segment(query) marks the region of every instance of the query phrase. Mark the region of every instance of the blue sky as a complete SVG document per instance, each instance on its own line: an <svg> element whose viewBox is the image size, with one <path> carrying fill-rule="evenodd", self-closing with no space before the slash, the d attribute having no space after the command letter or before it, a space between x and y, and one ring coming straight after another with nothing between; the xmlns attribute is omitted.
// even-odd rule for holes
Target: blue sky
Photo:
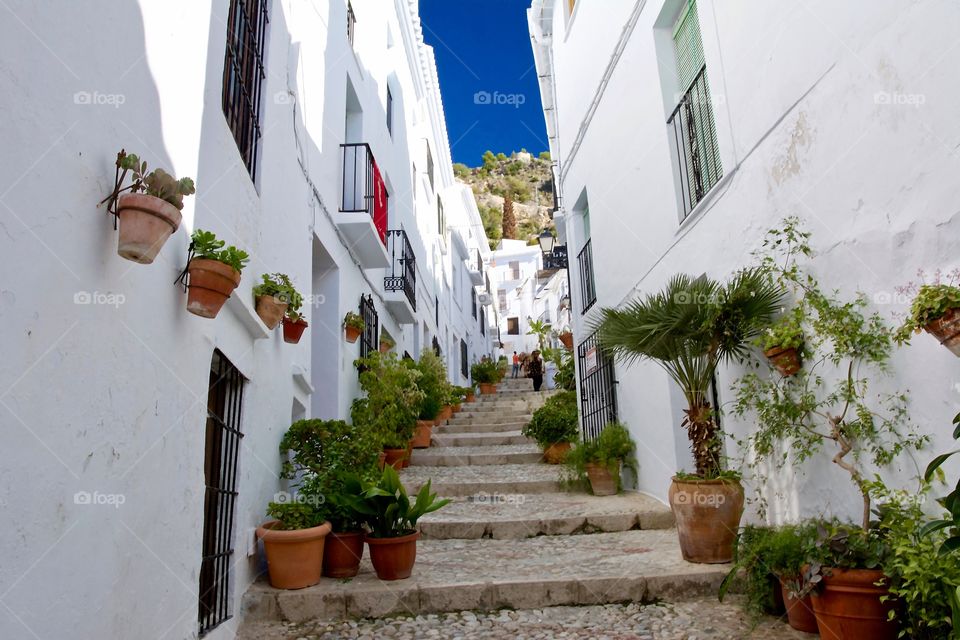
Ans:
<svg viewBox="0 0 960 640"><path fill-rule="evenodd" d="M507 153L524 148L535 153L547 150L547 142L525 13L531 0L419 0L425 42L434 46L453 159L473 167L479 165L484 150Z"/></svg>

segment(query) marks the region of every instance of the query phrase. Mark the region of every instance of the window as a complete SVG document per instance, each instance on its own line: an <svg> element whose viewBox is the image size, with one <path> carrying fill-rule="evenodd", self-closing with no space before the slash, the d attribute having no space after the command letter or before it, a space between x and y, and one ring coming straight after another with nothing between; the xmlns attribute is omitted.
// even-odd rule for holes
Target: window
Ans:
<svg viewBox="0 0 960 640"><path fill-rule="evenodd" d="M372 294L370 295L361 295L359 310L359 314L364 322L364 329L360 338L360 358L365 358L370 354L378 350L379 346L379 317L374 305Z"/></svg>
<svg viewBox="0 0 960 640"><path fill-rule="evenodd" d="M509 263L510 275L511 280L519 280L521 276L520 267L519 261L510 261Z"/></svg>
<svg viewBox="0 0 960 640"><path fill-rule="evenodd" d="M437 201L438 223L438 232L441 236L445 236L446 232L446 226L445 215L442 203L439 196Z"/></svg>
<svg viewBox="0 0 960 640"><path fill-rule="evenodd" d="M468 377L468 351L467 344L462 338L460 341L460 362L461 366L460 368L461 374L464 378Z"/></svg>
<svg viewBox="0 0 960 640"><path fill-rule="evenodd" d="M348 2L347 5L347 35L350 45L353 46L355 37L356 27L356 17L352 7L352 3Z"/></svg>
<svg viewBox="0 0 960 640"><path fill-rule="evenodd" d="M507 318L507 331L508 335L519 335L519 318L515 317Z"/></svg>
<svg viewBox="0 0 960 640"><path fill-rule="evenodd" d="M426 151L427 161L427 171L431 189L435 191L434 180L434 164L430 147L428 142Z"/></svg>
<svg viewBox="0 0 960 640"><path fill-rule="evenodd" d="M230 4L223 81L222 108L228 125L235 139L241 156L252 178L256 176L258 143L261 136L260 119L260 97L262 82L265 77L263 54L268 21L267 8L268 0L231 0Z"/></svg>
<svg viewBox="0 0 960 640"><path fill-rule="evenodd" d="M486 336L486 310L481 308L479 323L481 335Z"/></svg>
<svg viewBox="0 0 960 640"><path fill-rule="evenodd" d="M476 319L478 310L477 307L478 306L477 295L475 289L471 288L472 308L472 315L474 319Z"/></svg>
<svg viewBox="0 0 960 640"><path fill-rule="evenodd" d="M578 347L578 367L580 387L580 414L584 441L596 439L605 425L618 420L615 371L613 360L605 355L599 346L596 333L587 337Z"/></svg>
<svg viewBox="0 0 960 640"><path fill-rule="evenodd" d="M507 309L507 299L506 295L507 293L505 289L498 289L498 304L500 312L505 312Z"/></svg>
<svg viewBox="0 0 960 640"><path fill-rule="evenodd" d="M233 538L240 444L243 434L241 430L244 378L220 351L215 351L212 360L209 380L204 458L204 504L201 567L199 577L199 635L204 635L231 617L231 567L233 563Z"/></svg>
<svg viewBox="0 0 960 640"><path fill-rule="evenodd" d="M690 213L722 176L722 171L713 112L696 4L695 0L688 0L674 24L672 35L678 82L681 97L678 104L668 120L670 138L676 152L682 204L682 219Z"/></svg>
<svg viewBox="0 0 960 640"><path fill-rule="evenodd" d="M393 98L391 90L388 84L387 88L386 105L386 125L389 133L392 138L393 129L392 131L393 123Z"/></svg>

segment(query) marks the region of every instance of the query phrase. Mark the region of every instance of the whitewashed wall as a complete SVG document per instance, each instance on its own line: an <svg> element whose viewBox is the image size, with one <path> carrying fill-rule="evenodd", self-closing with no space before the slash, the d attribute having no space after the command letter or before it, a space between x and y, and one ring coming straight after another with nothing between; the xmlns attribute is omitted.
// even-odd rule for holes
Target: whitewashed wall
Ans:
<svg viewBox="0 0 960 640"><path fill-rule="evenodd" d="M916 272L960 267L960 213L957 208L960 125L955 117L960 101L951 47L960 10L954 3L931 0L915 2L725 2L698 0L699 15L725 177L686 221L680 224L666 123L672 96L664 96L658 62L660 30L676 7L662 0L578 2L574 16L567 18L561 2L535 0L530 15L539 73L553 75L541 85L547 104L556 98L556 115L547 113L553 157L560 162L564 226L573 256L585 242L579 210L585 197L589 204L598 304L585 319L579 312L578 275L573 273L576 341L586 337L585 322L602 306L615 306L639 294L656 291L677 271L723 278L749 262L765 231L789 214L806 219L819 255L811 265L826 287L838 287L846 296L864 290L883 314L891 318L907 306L894 295L894 287L916 280ZM620 414L640 446L640 489L664 499L672 472L693 467L679 423L683 402L661 370L651 363L628 368L618 364ZM960 408L960 361L923 335L896 355L890 387L911 390L912 419L935 440L930 451L900 462L884 476L905 485L935 453L949 447L949 421ZM826 461L806 466L800 474L775 480L784 498L771 514L776 520L820 513L856 514L858 498L842 472ZM730 385L742 371L732 368L720 372L721 400L730 400ZM726 424L737 435L748 433L752 425L725 415ZM541 17L554 11L543 32Z"/></svg>

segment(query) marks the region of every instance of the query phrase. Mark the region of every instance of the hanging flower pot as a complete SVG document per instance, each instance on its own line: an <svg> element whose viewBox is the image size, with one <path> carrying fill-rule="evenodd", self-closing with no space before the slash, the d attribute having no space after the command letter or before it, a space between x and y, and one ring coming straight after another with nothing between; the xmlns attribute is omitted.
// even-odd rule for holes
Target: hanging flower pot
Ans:
<svg viewBox="0 0 960 640"><path fill-rule="evenodd" d="M924 327L926 331L937 339L942 345L946 347L955 355L960 357L960 308L954 308L947 311L944 315L928 324Z"/></svg>
<svg viewBox="0 0 960 640"><path fill-rule="evenodd" d="M573 335L571 331L566 331L559 334L558 337L560 341L569 352L573 349Z"/></svg>
<svg viewBox="0 0 960 640"><path fill-rule="evenodd" d="M413 445L413 448L427 448L431 445L432 431L434 424L432 420L417 420L416 432L412 441Z"/></svg>
<svg viewBox="0 0 960 640"><path fill-rule="evenodd" d="M381 354L386 354L396 346L395 340L385 332L380 335L379 350Z"/></svg>
<svg viewBox="0 0 960 640"><path fill-rule="evenodd" d="M273 330L280 324L287 310L288 304L271 295L262 295L256 297L255 310L268 329Z"/></svg>
<svg viewBox="0 0 960 640"><path fill-rule="evenodd" d="M308 322L303 317L293 320L289 316L285 316L283 320L283 335L285 343L298 344L305 330L308 326Z"/></svg>
<svg viewBox="0 0 960 640"><path fill-rule="evenodd" d="M187 310L196 315L207 318L215 318L226 301L240 282L241 276L240 272L229 265L219 261L210 259L194 258L190 263L187 269L188 277L188 289Z"/></svg>
<svg viewBox="0 0 960 640"><path fill-rule="evenodd" d="M271 330L275 329L288 311L296 312L302 304L302 297L293 285L289 277L284 273L262 274L262 282L252 288L256 301L256 312L267 327Z"/></svg>
<svg viewBox="0 0 960 640"><path fill-rule="evenodd" d="M938 283L921 285L912 303L908 316L894 336L899 344L908 343L912 332L920 333L923 329L933 336L956 356L960 357L960 287L953 284Z"/></svg>
<svg viewBox="0 0 960 640"><path fill-rule="evenodd" d="M355 343L362 334L365 328L365 322L359 314L351 312L348 312L344 319L343 325L347 342L351 343Z"/></svg>
<svg viewBox="0 0 960 640"><path fill-rule="evenodd" d="M151 195L135 193L128 193L119 197L117 204L117 215L119 226L118 255L129 260L143 264L151 264L168 239L179 227L182 218L180 210L172 204L160 198Z"/></svg>
<svg viewBox="0 0 960 640"><path fill-rule="evenodd" d="M795 375L801 369L801 358L798 349L791 347L774 347L765 351L764 354L783 377L788 377Z"/></svg>

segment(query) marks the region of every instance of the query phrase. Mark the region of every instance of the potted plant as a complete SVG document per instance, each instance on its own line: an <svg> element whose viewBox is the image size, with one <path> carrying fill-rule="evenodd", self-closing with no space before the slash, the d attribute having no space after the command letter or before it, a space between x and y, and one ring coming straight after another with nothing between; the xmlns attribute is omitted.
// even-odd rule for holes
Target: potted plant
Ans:
<svg viewBox="0 0 960 640"><path fill-rule="evenodd" d="M788 377L797 373L802 366L801 353L803 344L802 313L798 307L786 314L775 324L764 332L759 341L765 356L782 376Z"/></svg>
<svg viewBox="0 0 960 640"><path fill-rule="evenodd" d="M308 322L299 310L302 302L298 303L294 307L294 302L292 301L283 319L283 335L285 343L298 344L305 330L308 326Z"/></svg>
<svg viewBox="0 0 960 640"><path fill-rule="evenodd" d="M413 448L425 448L430 446L433 425L440 423L450 392L451 386L448 382L446 369L442 359L431 349L427 348L421 353L419 361L415 363L408 363L420 374L416 384L423 395L419 410L416 433L413 439Z"/></svg>
<svg viewBox="0 0 960 640"><path fill-rule="evenodd" d="M471 403L475 402L476 398L476 390L472 383L467 387L463 387L466 389L464 399L465 403Z"/></svg>
<svg viewBox="0 0 960 640"><path fill-rule="evenodd" d="M579 436L577 398L575 392L560 392L548 398L544 404L534 412L529 423L521 431L522 435L534 439L544 452L545 461L550 464L560 464L565 458L571 447L571 443L577 440Z"/></svg>
<svg viewBox="0 0 960 640"><path fill-rule="evenodd" d="M960 287L949 284L923 284L919 289L912 303L908 317L897 331L896 338L900 344L909 342L910 335L925 330L932 335L955 355L960 357Z"/></svg>
<svg viewBox="0 0 960 640"><path fill-rule="evenodd" d="M178 180L160 168L147 173L147 164L134 154L126 154L124 149L117 154L114 191L99 204L107 203L110 211L116 215L119 225L118 255L129 260L144 264L151 264L168 238L180 227L183 197L195 193L194 180L185 177ZM131 184L124 186L128 172L133 174Z"/></svg>
<svg viewBox="0 0 960 640"><path fill-rule="evenodd" d="M365 323L363 319L359 314L352 312L348 312L344 318L343 325L347 342L351 343L355 343L365 329Z"/></svg>
<svg viewBox="0 0 960 640"><path fill-rule="evenodd" d="M573 347L573 334L570 330L566 330L559 333L558 336L559 341L563 344L564 348L568 351L572 351Z"/></svg>
<svg viewBox="0 0 960 640"><path fill-rule="evenodd" d="M480 361L472 365L470 370L472 381L480 387L480 393L484 395L495 394L497 390L496 384L499 380L499 371L496 364L487 358L485 358Z"/></svg>
<svg viewBox="0 0 960 640"><path fill-rule="evenodd" d="M786 446L794 463L799 464L822 454L847 475L862 498L860 524L834 526L820 536L820 555L812 560L813 603L822 635L835 631L838 637L896 637L896 625L887 622L888 607L883 603L888 597L875 528L871 524L871 483L863 465L884 469L901 454L921 448L928 438L917 435L910 422L905 393L878 394L871 390L873 376L886 372L893 348L893 332L877 313L867 314L868 300L860 293L847 302L823 291L816 279L798 266L795 257L813 255L806 234L795 217L786 219L781 229L771 229L760 256L774 278L797 296L797 307L810 366L790 378L771 379L750 372L739 380L735 392L734 413L756 416L756 427L745 442L757 481L765 482L764 464L779 471L789 458L782 449Z"/></svg>
<svg viewBox="0 0 960 640"><path fill-rule="evenodd" d="M396 345L396 341L386 331L382 331L380 336L379 347L379 351L382 353L386 353L393 349Z"/></svg>
<svg viewBox="0 0 960 640"><path fill-rule="evenodd" d="M193 256L186 269L188 290L187 311L206 318L215 318L226 301L240 282L241 272L249 261L248 254L234 246L225 246L225 242L217 239L214 233L197 229L191 235L191 244Z"/></svg>
<svg viewBox="0 0 960 640"><path fill-rule="evenodd" d="M458 386L453 386L451 392L449 403L453 415L455 415L461 411L462 407L462 403L468 390L464 387Z"/></svg>
<svg viewBox="0 0 960 640"><path fill-rule="evenodd" d="M276 328L284 317L292 301L296 298L302 299L287 275L280 273L273 274L263 274L261 283L253 287L253 294L255 298L255 308L258 315L267 327L272 330Z"/></svg>
<svg viewBox="0 0 960 640"><path fill-rule="evenodd" d="M271 502L268 508L268 515L271 519L257 528L257 537L263 541L267 562L270 582L273 587L283 589L299 589L314 585L320 582L325 539L331 529L330 523L325 521L323 513L315 505L304 502Z"/></svg>
<svg viewBox="0 0 960 640"><path fill-rule="evenodd" d="M737 273L725 285L705 277L673 276L664 290L629 303L623 309L605 308L596 327L602 350L628 363L646 359L659 364L682 391L688 404L682 424L690 441L696 474L676 474L669 490L670 504L676 519L683 557L688 561L702 563L725 563L731 561L735 538L744 505L744 492L737 473L724 470L721 463L721 436L710 400L710 391L718 365L747 357L750 343L769 325L779 307L783 292L762 269L746 269Z"/></svg>
<svg viewBox="0 0 960 640"><path fill-rule="evenodd" d="M565 458L566 474L571 482L581 485L588 484L593 494L598 496L615 495L621 491L621 467L626 466L636 477L636 463L632 456L636 448L626 428L618 423L611 423L604 427L596 439L582 442L576 445Z"/></svg>
<svg viewBox="0 0 960 640"><path fill-rule="evenodd" d="M431 484L429 480L422 487L412 504L394 468L386 466L378 482L364 482L355 476L348 479L346 498L357 513L363 514L370 530L365 539L370 548L371 560L379 580L396 580L408 578L411 574L416 558L416 545L419 534L415 526L420 517L437 510L449 503L449 499L437 499L437 495L430 492Z"/></svg>
<svg viewBox="0 0 960 640"><path fill-rule="evenodd" d="M363 539L362 520L343 499L345 473L356 473L366 478L374 478L380 444L377 434L361 425L351 425L341 420L304 419L294 422L281 439L279 449L283 462L281 477L295 482L298 489L298 496L307 503L317 505L317 511L332 525L332 530L327 536L323 552L323 575L338 578L356 576L363 551Z"/></svg>
<svg viewBox="0 0 960 640"><path fill-rule="evenodd" d="M415 432L417 419L424 396L418 385L421 374L416 368L400 360L395 353L382 354L373 351L367 358L358 360L353 364L361 369L360 385L367 397L354 400L352 411L353 423L362 425L379 436L386 458L386 465L400 469L408 458L408 448Z"/></svg>

